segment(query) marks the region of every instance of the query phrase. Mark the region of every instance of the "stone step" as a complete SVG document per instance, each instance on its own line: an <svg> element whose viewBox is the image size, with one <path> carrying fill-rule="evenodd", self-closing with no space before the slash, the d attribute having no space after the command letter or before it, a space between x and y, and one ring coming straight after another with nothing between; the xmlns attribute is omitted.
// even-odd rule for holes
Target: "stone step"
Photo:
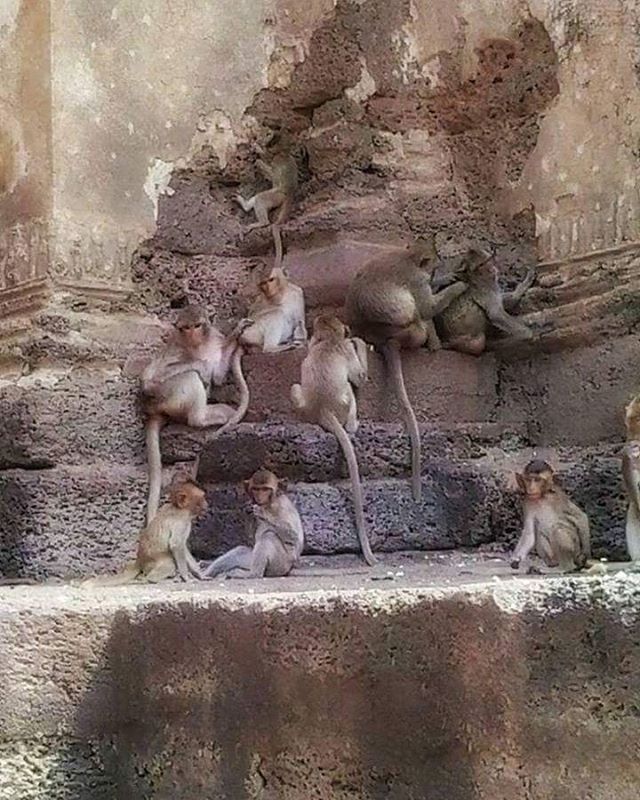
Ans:
<svg viewBox="0 0 640 800"><path fill-rule="evenodd" d="M2 797L88 800L234 798L359 798L516 799L557 797L556 786L568 800L585 797L585 784L594 800L638 798L637 735L640 575L622 574L608 577L498 578L474 582L474 565L457 555L454 565L469 572L452 582L394 556L375 570L394 573L394 580L364 581L357 564L326 563L329 576L93 589L59 586L0 588L0 786L8 787Z"/></svg>
<svg viewBox="0 0 640 800"><path fill-rule="evenodd" d="M190 461L199 456L199 479L207 482L241 481L263 466L272 470L279 476L300 481L324 481L349 477L346 463L335 437L316 425L293 422L266 422L262 423L243 423L218 437L215 431L200 431L184 426L170 425L162 433L163 464ZM446 427L420 425L423 458L476 459L483 457L493 448L499 448L508 453L528 445L526 424L505 426L495 423L472 423ZM362 421L353 440L362 477L376 478L406 476L410 468L410 448L409 437L401 423L381 423Z"/></svg>
<svg viewBox="0 0 640 800"><path fill-rule="evenodd" d="M0 575L38 577L86 574L117 569L134 555L137 537L144 520L147 485L146 469L101 463L39 470L0 470ZM414 504L407 479L390 477L363 480L366 514L374 550L389 551L470 546L495 540L511 545L520 529L520 511L512 474L531 457L531 449L501 455L494 451L481 458L465 461L437 458L425 459L422 504ZM555 460L566 488L591 517L594 554L618 558L624 555L624 528L626 505L621 479L619 458L611 452L570 451L557 454ZM357 551L349 481L325 481L316 483L291 483L288 488L304 519L308 552L323 553ZM210 509L194 528L193 547L202 557L210 557L247 540L248 506L240 483L207 483Z"/></svg>

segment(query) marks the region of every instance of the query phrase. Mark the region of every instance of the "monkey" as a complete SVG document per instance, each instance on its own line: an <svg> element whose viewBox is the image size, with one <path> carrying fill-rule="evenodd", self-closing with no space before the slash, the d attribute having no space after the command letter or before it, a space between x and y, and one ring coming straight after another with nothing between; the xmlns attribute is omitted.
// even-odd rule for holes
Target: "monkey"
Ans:
<svg viewBox="0 0 640 800"><path fill-rule="evenodd" d="M290 499L282 489L278 477L270 470L262 469L254 473L245 483L245 489L253 503L253 514L255 521L254 547L238 546L208 564L203 571L204 577L213 577L223 574L227 577L246 578L279 577L287 576L298 561L304 547L304 533L299 513Z"/></svg>
<svg viewBox="0 0 640 800"><path fill-rule="evenodd" d="M268 276L258 283L259 294L250 309L248 319L240 323L239 342L246 347L260 347L265 352L274 353L303 346L307 340L304 295L302 289L289 281L281 268L273 268Z"/></svg>
<svg viewBox="0 0 640 800"><path fill-rule="evenodd" d="M366 532L360 476L355 452L348 434L356 433L358 426L356 397L354 389L362 386L368 377L368 365L366 344L358 338L349 338L346 326L333 314L324 312L316 317L307 355L301 365L301 383L292 385L291 398L293 406L303 419L318 424L336 436L346 458L353 494L357 532L364 559L371 566L376 563Z"/></svg>
<svg viewBox="0 0 640 800"><path fill-rule="evenodd" d="M466 290L436 316L436 323L446 348L472 355L481 355L486 347L489 324L508 334L524 339L531 339L534 333L528 326L511 316L509 312L515 309L535 280L535 272L530 270L522 281L512 292L503 294L498 284L498 271L492 254L478 248L473 248L468 251L456 273L468 285Z"/></svg>
<svg viewBox="0 0 640 800"><path fill-rule="evenodd" d="M169 502L163 505L140 534L136 560L131 563L119 574L88 579L82 583L86 586L111 586L140 582L153 583L175 577L177 573L182 581L188 581L190 574L199 579L204 579L198 564L189 549L188 542L193 520L207 509L207 503L204 490L193 480L189 479L176 482L170 491Z"/></svg>
<svg viewBox="0 0 640 800"><path fill-rule="evenodd" d="M515 571L534 548L548 567L560 567L563 572L581 570L590 564L590 529L588 517L567 495L558 484L552 467L545 461L533 460L525 466L523 473L516 473L517 483L524 497L523 506L524 517L523 530L512 556L511 566Z"/></svg>
<svg viewBox="0 0 640 800"><path fill-rule="evenodd" d="M636 396L625 408L625 424L627 432L627 440L623 452L622 465L623 479L629 504L627 509L626 526L626 545L629 556L632 561L640 561L640 396Z"/></svg>
<svg viewBox="0 0 640 800"><path fill-rule="evenodd" d="M421 446L417 420L405 387L400 353L401 349L417 349L426 344L431 351L440 350L441 344L432 318L441 312L466 290L466 282L456 282L434 295L430 284L438 259L435 243L435 234L425 239L418 239L405 255L392 261L387 258L367 265L356 274L347 291L346 306L347 321L354 333L379 349L385 358L396 393L404 413L406 427L410 436L412 456L412 490L414 499L419 502L421 498Z"/></svg>
<svg viewBox="0 0 640 800"><path fill-rule="evenodd" d="M269 213L273 210L278 209L274 221L271 225L271 230L275 248L275 258L274 267L280 268L283 258L283 251L280 227L289 217L293 204L294 197L298 184L298 169L295 159L290 153L281 152L275 155L270 166L261 159L257 159L256 163L257 169L272 183L272 188L257 193L247 200L238 194L235 199L245 212L255 211L256 221L247 227L247 232L256 228L267 227L270 223Z"/></svg>
<svg viewBox="0 0 640 800"><path fill-rule="evenodd" d="M147 415L146 430L149 476L149 491L147 511L147 523L151 522L159 506L161 479L160 430L169 419L196 427L221 426L216 433L219 434L240 421L246 413L249 402L249 390L243 374L241 362L243 350L235 335L226 336L211 324L203 307L191 305L180 310L175 325L175 342L145 368L141 376L141 390L143 405ZM240 390L240 400L237 408L221 403L207 404L210 384L220 386L225 380L230 369Z"/></svg>

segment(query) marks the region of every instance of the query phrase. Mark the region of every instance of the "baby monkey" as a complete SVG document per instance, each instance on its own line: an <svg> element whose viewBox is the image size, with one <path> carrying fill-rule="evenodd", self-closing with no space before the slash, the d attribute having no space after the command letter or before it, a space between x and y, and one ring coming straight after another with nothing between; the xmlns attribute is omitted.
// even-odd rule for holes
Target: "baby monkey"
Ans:
<svg viewBox="0 0 640 800"><path fill-rule="evenodd" d="M274 267L268 276L258 283L259 293L250 309L248 318L239 324L239 342L246 347L259 347L265 352L278 352L302 346L307 342L307 332L305 322L305 305L303 290L289 281L281 268Z"/></svg>
<svg viewBox="0 0 640 800"><path fill-rule="evenodd" d="M368 364L366 346L362 339L348 338L346 326L333 314L323 313L316 316L308 352L301 366L301 383L292 385L291 397L294 407L305 420L318 424L335 435L342 449L347 462L354 500L357 533L365 560L370 566L376 563L366 532L360 476L355 452L348 433L355 433L358 427L356 395L353 388L363 386L368 374Z"/></svg>
<svg viewBox="0 0 640 800"><path fill-rule="evenodd" d="M526 465L522 474L518 473L516 477L519 488L524 496L523 505L524 518L522 534L513 554L511 563L512 569L518 569L522 560L534 549L548 567L560 567L563 572L582 570L590 559L590 532L589 521L585 513L573 503L557 483L552 467L544 460L534 460Z"/></svg>
<svg viewBox="0 0 640 800"><path fill-rule="evenodd" d="M257 193L247 200L240 195L236 195L236 201L242 208L246 212L254 211L257 221L246 228L247 232L256 228L267 227L270 223L270 212L277 209L274 221L271 225L271 229L275 247L275 266L280 268L283 258L283 254L280 225L287 220L293 206L294 197L298 184L298 170L296 162L292 155L286 152L281 152L275 155L270 166L261 159L256 160L257 169L272 183L272 188Z"/></svg>
<svg viewBox="0 0 640 800"><path fill-rule="evenodd" d="M199 567L187 546L193 520L207 509L204 490L191 479L175 483L170 492L169 502L163 505L140 534L136 560L130 564L119 574L94 578L84 582L86 586L121 585L136 582L154 583L174 577L178 574L182 581L187 581L190 574L199 579L204 578Z"/></svg>
<svg viewBox="0 0 640 800"><path fill-rule="evenodd" d="M302 524L299 514L289 497L281 490L279 480L273 472L264 469L256 472L245 484L246 490L253 503L253 514L255 521L254 547L238 546L211 562L203 571L203 576L212 577L224 574L228 577L241 578L285 577L289 574L301 555L304 544L304 536Z"/></svg>

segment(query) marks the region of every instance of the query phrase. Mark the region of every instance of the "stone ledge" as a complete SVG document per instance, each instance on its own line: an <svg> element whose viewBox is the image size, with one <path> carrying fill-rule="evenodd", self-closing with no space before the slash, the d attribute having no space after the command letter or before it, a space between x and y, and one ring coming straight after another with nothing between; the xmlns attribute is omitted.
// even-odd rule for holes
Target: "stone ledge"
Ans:
<svg viewBox="0 0 640 800"><path fill-rule="evenodd" d="M425 797L467 800L473 796L521 800L524 782L535 798L551 798L559 785L569 800L582 800L586 784L595 799L637 800L637 752L628 745L640 736L636 702L640 688L640 577L625 575L606 578L523 579L452 586L417 581L413 586L381 583L368 590L349 588L336 577L337 589L313 587L294 593L279 590L285 581L263 581L264 593L247 594L249 587L143 587L90 591L67 587L0 589L0 774L5 786L21 786L22 796L45 796L50 800L113 800L115 796L183 800L193 797L306 800L310 797L338 797L342 800Z"/></svg>

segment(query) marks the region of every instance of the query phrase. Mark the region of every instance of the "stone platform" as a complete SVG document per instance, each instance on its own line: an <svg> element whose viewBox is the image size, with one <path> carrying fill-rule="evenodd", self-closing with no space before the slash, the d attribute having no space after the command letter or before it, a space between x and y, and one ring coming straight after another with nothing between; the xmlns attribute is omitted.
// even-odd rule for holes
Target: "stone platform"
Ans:
<svg viewBox="0 0 640 800"><path fill-rule="evenodd" d="M3 800L127 800L138 796L151 800L423 800L636 800L640 781L638 696L640 691L640 576L514 578L497 553L391 555L372 571L355 558L308 559L296 578L91 590L68 585L0 589L0 795Z"/></svg>

